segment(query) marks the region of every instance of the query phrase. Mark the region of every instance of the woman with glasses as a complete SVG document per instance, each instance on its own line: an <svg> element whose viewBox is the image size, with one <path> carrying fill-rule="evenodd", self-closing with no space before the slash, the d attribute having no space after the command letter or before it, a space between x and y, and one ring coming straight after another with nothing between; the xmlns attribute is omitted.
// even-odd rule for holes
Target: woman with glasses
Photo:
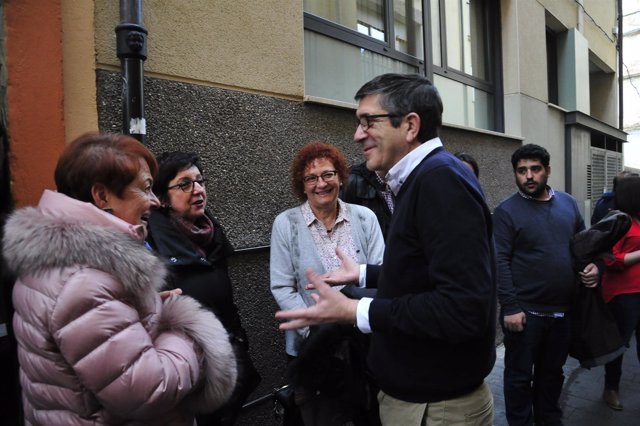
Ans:
<svg viewBox="0 0 640 426"><path fill-rule="evenodd" d="M298 206L287 210L277 216L272 227L270 266L270 287L273 295L281 310L288 310L307 307L315 303L312 297L314 291L304 289L308 281L304 273L309 267L317 273L329 272L340 267L340 260L335 253L338 246L344 255L361 264L369 263L380 264L383 258L384 240L375 214L369 209L358 205L345 203L338 198L340 188L348 176L348 167L343 154L334 146L319 142L311 142L301 148L294 158L291 168L291 182L294 195L303 203ZM331 409L332 401L323 400L322 392L316 388L311 389L307 386L296 386L296 402L300 406L305 425L316 424L342 424L350 419L341 418L338 414L344 412L339 408ZM302 354L303 341L310 335L309 328L286 332L286 353L292 360ZM328 412L336 414L335 418L322 417Z"/></svg>
<svg viewBox="0 0 640 426"><path fill-rule="evenodd" d="M151 189L157 170L157 160L146 147L130 136L91 133L82 136L67 145L56 166L55 179L58 191L45 190L37 206L17 210L7 221L3 242L6 264L18 278L13 288L14 330L18 342L24 421L30 425L107 425L120 424L153 425L193 425L195 410L208 411L220 406L230 397L236 378L235 360L226 332L218 320L193 299L174 292L159 293L167 272L164 266L143 244L151 208L159 204Z"/></svg>
<svg viewBox="0 0 640 426"><path fill-rule="evenodd" d="M160 208L152 210L150 218L148 242L166 264L170 272L169 289L180 288L184 294L191 296L215 313L227 330L237 358L238 379L236 388L229 403L211 415L197 416L198 426L229 425L234 423L244 402L260 381L260 376L248 356L248 341L233 296L232 285L228 274L227 259L234 251L220 224L206 208L207 195L206 186L198 156L194 153L171 152L158 155L159 167L158 176L154 184L154 190L160 201Z"/></svg>

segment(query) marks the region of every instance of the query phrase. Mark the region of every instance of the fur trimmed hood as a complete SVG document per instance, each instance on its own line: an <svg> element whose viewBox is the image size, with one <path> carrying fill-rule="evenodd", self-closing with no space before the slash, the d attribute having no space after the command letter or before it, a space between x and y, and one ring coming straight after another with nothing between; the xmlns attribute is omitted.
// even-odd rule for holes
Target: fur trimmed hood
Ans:
<svg viewBox="0 0 640 426"><path fill-rule="evenodd" d="M149 288L158 291L163 287L167 272L161 261L149 251L141 249L143 242L135 239L131 234L122 232L117 226L111 227L96 223L92 217L74 217L45 213L39 208L28 207L16 211L7 220L3 242L3 254L10 270L17 276L28 274L38 275L48 269L81 265L100 270L112 275L122 282L126 290L133 294L137 301L145 306L149 306L148 294ZM99 214L111 216L86 202L87 216ZM60 194L56 195L73 200Z"/></svg>

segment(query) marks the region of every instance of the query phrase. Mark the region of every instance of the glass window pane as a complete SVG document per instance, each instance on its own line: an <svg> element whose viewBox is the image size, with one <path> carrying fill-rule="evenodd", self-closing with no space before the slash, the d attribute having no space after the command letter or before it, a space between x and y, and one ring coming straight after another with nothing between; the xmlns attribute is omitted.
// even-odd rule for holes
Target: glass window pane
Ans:
<svg viewBox="0 0 640 426"><path fill-rule="evenodd" d="M444 2L445 8L445 14L447 66L479 78L487 79L486 60L486 30L484 22L484 16L485 0L448 0Z"/></svg>
<svg viewBox="0 0 640 426"><path fill-rule="evenodd" d="M436 74L434 77L434 83L442 98L444 108L443 117L443 121L449 124L455 124L470 127L480 128L488 130L494 130L494 96L488 93L478 89Z"/></svg>
<svg viewBox="0 0 640 426"><path fill-rule="evenodd" d="M417 68L398 61L305 29L305 46L304 50L305 72L305 95L355 104L354 96L357 90L365 83L377 75L390 72L415 74L419 72Z"/></svg>
<svg viewBox="0 0 640 426"><path fill-rule="evenodd" d="M386 35L384 23L384 0L304 0L303 4L305 12L315 15L357 31L372 37L378 40L385 41Z"/></svg>
<svg viewBox="0 0 640 426"><path fill-rule="evenodd" d="M436 66L442 66L441 49L440 22L440 11L439 2L436 0L432 0L431 3L430 16L431 14L431 27L432 49L432 63Z"/></svg>
<svg viewBox="0 0 640 426"><path fill-rule="evenodd" d="M422 0L396 0L394 3L394 16L395 46L396 50L410 55L420 59L424 59L423 36L422 5Z"/></svg>
<svg viewBox="0 0 640 426"><path fill-rule="evenodd" d="M465 41L463 45L464 53L464 72L483 79L487 78L485 53L486 35L483 12L485 0L471 0L464 5L463 14L464 29L463 40Z"/></svg>
<svg viewBox="0 0 640 426"><path fill-rule="evenodd" d="M460 0L449 0L444 2L445 14L446 45L447 65L449 67L462 71L462 22Z"/></svg>

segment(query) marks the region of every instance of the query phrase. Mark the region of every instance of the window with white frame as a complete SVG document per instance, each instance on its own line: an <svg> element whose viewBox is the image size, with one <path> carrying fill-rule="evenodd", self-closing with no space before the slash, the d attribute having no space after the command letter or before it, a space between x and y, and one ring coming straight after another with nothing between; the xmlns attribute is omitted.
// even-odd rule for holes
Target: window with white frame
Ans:
<svg viewBox="0 0 640 426"><path fill-rule="evenodd" d="M500 79L499 8L496 0L304 0L305 41L305 93L308 98L353 103L353 96L360 86L377 75L389 72L416 73L428 76L438 88L444 103L444 122L497 131L503 131L501 93L497 83Z"/></svg>

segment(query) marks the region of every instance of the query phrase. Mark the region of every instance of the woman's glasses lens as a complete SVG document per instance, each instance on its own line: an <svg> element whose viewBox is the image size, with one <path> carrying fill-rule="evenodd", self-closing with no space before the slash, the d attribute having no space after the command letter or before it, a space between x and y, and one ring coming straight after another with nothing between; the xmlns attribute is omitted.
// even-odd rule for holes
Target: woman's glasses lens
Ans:
<svg viewBox="0 0 640 426"><path fill-rule="evenodd" d="M190 180L182 182L168 188L169 189L179 188L184 192L192 192L194 188L194 183L198 183L201 187L205 187L205 179L199 179L191 181L192 180Z"/></svg>

